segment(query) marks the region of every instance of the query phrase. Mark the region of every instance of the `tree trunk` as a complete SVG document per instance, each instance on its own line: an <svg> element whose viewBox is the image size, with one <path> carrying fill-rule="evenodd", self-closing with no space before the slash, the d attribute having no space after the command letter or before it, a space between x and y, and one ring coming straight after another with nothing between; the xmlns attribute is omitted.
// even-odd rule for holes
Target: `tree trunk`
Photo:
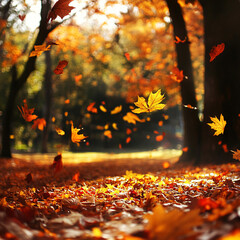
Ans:
<svg viewBox="0 0 240 240"><path fill-rule="evenodd" d="M202 135L202 156L201 163L210 163L221 162L232 159L232 155L231 152L226 153L223 149L224 144L230 150L236 150L240 145L240 119L239 115L240 111L240 99L239 95L240 87L240 73L239 69L240 63L240 49L239 45L240 33L240 2L236 0L210 0L202 0L201 3L203 8L205 36L205 87L204 110L204 119ZM210 117L219 117L222 113L227 123L224 134L217 136L213 136L213 131L206 123L211 122ZM209 60L209 53L212 47L225 42L225 50L211 62ZM218 144L220 140L223 144Z"/></svg>
<svg viewBox="0 0 240 240"><path fill-rule="evenodd" d="M11 131L12 117L14 109L14 107L16 104L16 99L19 92L22 88L26 82L31 73L35 70L36 58L37 57L29 57L26 63L23 71L21 75L17 78L17 73L16 66L13 68L15 72L12 76L12 79L9 93L6 106L4 111L3 118L2 146L1 155L3 157L11 157L11 146L9 136L10 138ZM50 0L45 1L43 0L42 1L41 18L39 30L37 37L35 41L34 45L42 45L45 40L48 34L54 27L47 29L47 23L46 21L48 12L49 12L51 4L50 5Z"/></svg>
<svg viewBox="0 0 240 240"><path fill-rule="evenodd" d="M43 131L42 145L41 148L42 153L47 153L48 151L47 143L48 141L49 131L50 125L50 121L52 106L53 95L52 78L52 72L51 65L52 67L51 55L50 51L46 51L48 52L45 52L45 62L46 66L45 75L44 85L45 103L45 115L46 125Z"/></svg>
<svg viewBox="0 0 240 240"><path fill-rule="evenodd" d="M198 110L195 110L183 107L182 110L184 126L183 142L183 146L188 147L188 151L183 153L180 158L180 162L194 162L198 161L197 157L198 159L200 153L199 149L200 139L200 121L198 117ZM192 64L188 40L183 43L176 44L177 60L179 70L183 70L184 75L187 76L180 84L182 101L183 105L189 104L193 106L197 106L194 83L193 74ZM178 36L181 39L187 38L187 32L186 27L181 8L177 1L178 0L166 0L169 10L172 21L174 32L174 37Z"/></svg>

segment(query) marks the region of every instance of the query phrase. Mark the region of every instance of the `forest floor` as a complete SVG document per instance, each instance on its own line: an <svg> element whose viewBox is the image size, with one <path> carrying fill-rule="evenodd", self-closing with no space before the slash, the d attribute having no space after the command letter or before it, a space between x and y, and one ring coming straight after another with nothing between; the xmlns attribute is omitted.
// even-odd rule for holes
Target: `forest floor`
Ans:
<svg viewBox="0 0 240 240"><path fill-rule="evenodd" d="M240 164L213 165L199 168L191 166L178 168L173 165L178 160L179 151L168 150L161 152L148 152L119 154L101 153L87 153L79 154L63 153L62 157L51 154L46 155L36 154L15 154L13 159L2 159L0 171L0 239L19 239L23 240L40 239L86 239L113 240L117 239L132 240L152 239L161 240L175 240L179 239L194 240L235 240L240 239Z"/></svg>

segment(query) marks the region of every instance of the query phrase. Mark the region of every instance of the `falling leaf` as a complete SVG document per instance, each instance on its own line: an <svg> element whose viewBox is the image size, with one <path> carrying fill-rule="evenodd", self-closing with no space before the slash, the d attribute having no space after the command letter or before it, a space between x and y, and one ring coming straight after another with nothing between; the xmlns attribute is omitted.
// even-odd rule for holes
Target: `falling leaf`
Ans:
<svg viewBox="0 0 240 240"><path fill-rule="evenodd" d="M74 0L58 0L54 5L53 7L49 13L47 18L47 22L55 20L57 17L58 15L61 18L63 18L70 13L73 8L74 10L74 7L68 5Z"/></svg>
<svg viewBox="0 0 240 240"><path fill-rule="evenodd" d="M132 133L132 130L128 128L126 130L126 134L129 135Z"/></svg>
<svg viewBox="0 0 240 240"><path fill-rule="evenodd" d="M187 212L180 211L179 209L175 209L167 213L162 205L157 205L153 210L153 214L147 214L146 217L148 219L148 223L146 229L149 233L150 239L163 240L174 240L182 238L186 235L189 235L194 232L192 230L193 228L202 224L202 219L199 213L199 209L197 209Z"/></svg>
<svg viewBox="0 0 240 240"><path fill-rule="evenodd" d="M86 136L85 136L82 134L78 134L78 132L82 129L74 128L73 123L71 123L71 139L73 143L78 143L88 137Z"/></svg>
<svg viewBox="0 0 240 240"><path fill-rule="evenodd" d="M176 39L174 42L178 44L178 43L182 43L186 42L187 38L186 36L184 39L185 40L181 40L178 36L175 37Z"/></svg>
<svg viewBox="0 0 240 240"><path fill-rule="evenodd" d="M124 54L127 60L130 61L130 54L126 52L125 54Z"/></svg>
<svg viewBox="0 0 240 240"><path fill-rule="evenodd" d="M18 16L21 21L25 21L24 20L26 16L27 15L18 15Z"/></svg>
<svg viewBox="0 0 240 240"><path fill-rule="evenodd" d="M79 177L80 175L78 171L75 175L74 173L74 177L73 175L72 180L76 181L77 183L79 181Z"/></svg>
<svg viewBox="0 0 240 240"><path fill-rule="evenodd" d="M46 46L46 44L41 44L43 45L36 45L34 46L34 50L30 53L29 57L32 57L39 56L45 51L50 51L51 46L50 45Z"/></svg>
<svg viewBox="0 0 240 240"><path fill-rule="evenodd" d="M74 77L75 81L76 84L80 83L79 82L82 78L82 74L81 74L79 75L78 75Z"/></svg>
<svg viewBox="0 0 240 240"><path fill-rule="evenodd" d="M172 70L172 75L171 76L174 81L179 82L179 83L183 81L184 75L183 74L183 70L180 71L177 67L174 67Z"/></svg>
<svg viewBox="0 0 240 240"><path fill-rule="evenodd" d="M69 104L70 103L70 99L66 99L64 102L65 104Z"/></svg>
<svg viewBox="0 0 240 240"><path fill-rule="evenodd" d="M116 114L122 111L122 105L116 107L110 112L113 116L113 114Z"/></svg>
<svg viewBox="0 0 240 240"><path fill-rule="evenodd" d="M126 140L127 145L131 140L131 137L127 137Z"/></svg>
<svg viewBox="0 0 240 240"><path fill-rule="evenodd" d="M66 60L62 60L61 62L60 60L57 66L54 71L54 73L58 75L63 73L63 69L68 65L68 62Z"/></svg>
<svg viewBox="0 0 240 240"><path fill-rule="evenodd" d="M152 112L158 110L160 110L164 108L165 106L165 104L161 104L162 100L164 99L164 95L161 95L161 91L160 89L155 93L153 93L151 92L148 98L148 103L143 97L139 97L138 95L138 101L133 103L139 108L137 108L131 111L135 113Z"/></svg>
<svg viewBox="0 0 240 240"><path fill-rule="evenodd" d="M166 161L162 163L163 168L166 169L170 167L170 163Z"/></svg>
<svg viewBox="0 0 240 240"><path fill-rule="evenodd" d="M235 151L232 150L231 152L233 153L233 159L239 160L240 162L240 150L238 149Z"/></svg>
<svg viewBox="0 0 240 240"><path fill-rule="evenodd" d="M163 126L163 121L159 121L158 124L159 126Z"/></svg>
<svg viewBox="0 0 240 240"><path fill-rule="evenodd" d="M219 136L217 135L222 134L224 133L224 129L226 125L226 121L225 121L223 116L221 113L220 118L219 120L217 117L210 117L210 118L213 123L207 123L211 128L212 129L216 131L214 134L214 135Z"/></svg>
<svg viewBox="0 0 240 240"><path fill-rule="evenodd" d="M20 108L21 107L17 106L21 114L25 121L30 122L38 117L37 115L33 115L34 109L35 111L35 108L31 108L31 109L28 108L26 100L23 100L24 104L25 105Z"/></svg>
<svg viewBox="0 0 240 240"><path fill-rule="evenodd" d="M189 104L185 105L182 105L186 108L193 109L193 110L197 110L197 107L192 106Z"/></svg>
<svg viewBox="0 0 240 240"><path fill-rule="evenodd" d="M94 107L95 103L95 102L91 103L90 103L87 108L87 111L94 113L97 113L98 111L96 107Z"/></svg>
<svg viewBox="0 0 240 240"><path fill-rule="evenodd" d="M63 166L62 159L62 154L58 154L55 158L54 156L54 161L51 167L53 168L55 173L59 172L59 170L60 172Z"/></svg>
<svg viewBox="0 0 240 240"><path fill-rule="evenodd" d="M32 126L32 129L36 129L37 127L40 131L44 131L43 130L46 125L46 120L43 118L39 118L35 120L34 121L34 122Z"/></svg>
<svg viewBox="0 0 240 240"><path fill-rule="evenodd" d="M228 149L227 144L223 144L222 147L225 153L229 152L228 151Z"/></svg>
<svg viewBox="0 0 240 240"><path fill-rule="evenodd" d="M123 115L123 120L129 122L127 123L131 123L136 124L137 120L139 122L145 122L145 120L143 119L141 119L136 115L130 112L126 112L128 113L124 116Z"/></svg>
<svg viewBox="0 0 240 240"><path fill-rule="evenodd" d="M188 152L188 147L185 147L183 148L182 149L183 152Z"/></svg>
<svg viewBox="0 0 240 240"><path fill-rule="evenodd" d="M211 50L210 51L209 56L210 54L210 62L212 62L217 56L223 52L225 48L225 44L223 43L219 44L217 46L213 46Z"/></svg>
<svg viewBox="0 0 240 240"><path fill-rule="evenodd" d="M158 141L158 142L163 140L164 136L162 135L158 135L157 137L156 135L156 139L155 137L156 141Z"/></svg>
<svg viewBox="0 0 240 240"><path fill-rule="evenodd" d="M169 119L169 115L163 114L162 115L166 121L167 120Z"/></svg>
<svg viewBox="0 0 240 240"><path fill-rule="evenodd" d="M102 105L99 106L99 107L102 112L107 112L107 109Z"/></svg>
<svg viewBox="0 0 240 240"><path fill-rule="evenodd" d="M119 149L122 149L122 145L120 143L119 145Z"/></svg>
<svg viewBox="0 0 240 240"><path fill-rule="evenodd" d="M113 129L118 130L117 123L112 123L112 125Z"/></svg>
<svg viewBox="0 0 240 240"><path fill-rule="evenodd" d="M112 138L112 134L110 130L106 130L105 132L104 130L104 136L108 137L110 140Z"/></svg>
<svg viewBox="0 0 240 240"><path fill-rule="evenodd" d="M58 135L65 135L65 131L64 131L61 129L56 127L55 129Z"/></svg>

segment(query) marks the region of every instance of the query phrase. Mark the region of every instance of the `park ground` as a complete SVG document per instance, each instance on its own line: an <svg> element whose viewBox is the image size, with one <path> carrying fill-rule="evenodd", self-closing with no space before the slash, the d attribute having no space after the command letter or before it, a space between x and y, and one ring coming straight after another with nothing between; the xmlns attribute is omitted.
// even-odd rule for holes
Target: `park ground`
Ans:
<svg viewBox="0 0 240 240"><path fill-rule="evenodd" d="M102 240L109 239L140 240L144 239L173 240L181 239L192 240L233 240L240 239L240 165L231 163L222 165L212 165L199 167L189 166L176 167L176 163L180 154L178 150L163 150L159 151L117 153L63 153L62 157L55 154L14 154L12 159L2 159L0 171L0 239L98 239Z"/></svg>

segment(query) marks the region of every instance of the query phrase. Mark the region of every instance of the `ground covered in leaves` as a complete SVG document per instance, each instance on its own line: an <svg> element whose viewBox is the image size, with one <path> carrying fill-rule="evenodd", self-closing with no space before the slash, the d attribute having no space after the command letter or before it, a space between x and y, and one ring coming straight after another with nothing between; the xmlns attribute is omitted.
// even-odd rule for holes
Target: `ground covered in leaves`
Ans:
<svg viewBox="0 0 240 240"><path fill-rule="evenodd" d="M106 161L95 163L87 163L75 165L64 165L60 172L55 172L52 166L33 164L21 160L13 159L9 161L3 161L0 172L0 239L101 239L115 239L134 240L149 239L174 240L178 239L197 240L231 240L240 239L240 164L231 164L203 167L186 167L179 169L170 166L160 161L148 159L132 161L128 160Z"/></svg>

